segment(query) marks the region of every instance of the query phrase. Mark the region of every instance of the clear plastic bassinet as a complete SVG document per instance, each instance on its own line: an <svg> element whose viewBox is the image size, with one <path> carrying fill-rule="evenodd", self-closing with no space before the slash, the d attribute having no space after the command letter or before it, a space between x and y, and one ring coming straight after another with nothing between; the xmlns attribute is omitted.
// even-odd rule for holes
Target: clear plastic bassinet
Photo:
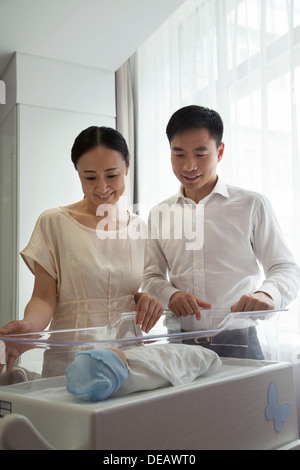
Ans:
<svg viewBox="0 0 300 470"><path fill-rule="evenodd" d="M41 377L64 375L66 368L77 352L90 349L112 348L126 350L136 346L143 347L151 347L152 345L182 343L214 348L218 347L222 353L225 341L225 355L231 357L244 357L235 355L236 350L244 351L246 358L249 345L238 332L255 331L263 356L259 358L272 361L279 360L277 319L281 310L244 312L231 313L228 309L201 310L201 320L193 319L193 331L182 331L180 319L167 310L149 333L144 333L135 321L135 312L124 313L107 325L100 327L54 331L47 331L18 335L0 336L0 361L3 366L12 350L18 357L15 364L14 375L25 376L25 380L34 380ZM0 378L0 385L9 384L15 378L10 378L5 372L5 365Z"/></svg>

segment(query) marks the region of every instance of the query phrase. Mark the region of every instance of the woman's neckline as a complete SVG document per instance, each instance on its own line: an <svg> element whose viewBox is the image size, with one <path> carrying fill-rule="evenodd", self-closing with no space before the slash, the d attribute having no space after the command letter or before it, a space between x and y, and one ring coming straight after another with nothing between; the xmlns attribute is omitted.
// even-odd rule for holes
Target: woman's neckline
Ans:
<svg viewBox="0 0 300 470"><path fill-rule="evenodd" d="M99 223L95 226L97 227L91 227L82 223L73 216L68 208L64 206L60 206L59 208L63 213L67 215L70 220L78 226L89 231L91 231L95 233L98 232L121 232L128 229L128 227L130 224L132 219L132 215L127 211L126 210L128 219L127 224L127 225L119 229L107 230L105 230L97 226L100 225L100 220Z"/></svg>

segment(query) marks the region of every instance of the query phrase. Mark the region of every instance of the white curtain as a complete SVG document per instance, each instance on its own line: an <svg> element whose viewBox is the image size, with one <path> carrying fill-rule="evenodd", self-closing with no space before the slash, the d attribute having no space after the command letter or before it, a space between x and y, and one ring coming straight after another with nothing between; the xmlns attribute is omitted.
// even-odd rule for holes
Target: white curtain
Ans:
<svg viewBox="0 0 300 470"><path fill-rule="evenodd" d="M122 134L126 141L130 155L130 160L129 171L126 180L124 198L124 206L129 209L132 208L134 196L134 183L135 161L134 123L134 114L133 99L130 66L130 62L128 59L116 72L115 76L116 86L116 129Z"/></svg>
<svg viewBox="0 0 300 470"><path fill-rule="evenodd" d="M218 110L224 120L225 130L224 140L226 147L225 155L219 167L219 174L228 183L264 193L272 202L277 216L296 259L300 264L300 158L298 141L300 117L300 0L186 0L184 4L140 47L132 59L137 141L136 148L138 198L142 214L147 217L150 207L178 191L178 182L172 173L165 129L171 114L180 107L190 104L204 105ZM299 308L296 300L289 308L289 314L281 314L280 327L283 342L299 344L298 314Z"/></svg>

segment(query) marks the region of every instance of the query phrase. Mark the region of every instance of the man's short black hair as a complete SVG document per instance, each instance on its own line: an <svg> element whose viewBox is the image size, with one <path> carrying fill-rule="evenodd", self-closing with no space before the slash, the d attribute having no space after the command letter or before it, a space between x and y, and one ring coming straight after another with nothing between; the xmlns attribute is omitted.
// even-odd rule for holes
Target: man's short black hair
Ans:
<svg viewBox="0 0 300 470"><path fill-rule="evenodd" d="M169 142L170 142L176 134L180 134L188 130L199 128L205 128L209 131L210 135L216 142L217 147L221 144L223 136L223 128L224 130L223 122L219 114L215 111L205 107L195 105L191 105L179 109L172 115L167 126L166 131Z"/></svg>

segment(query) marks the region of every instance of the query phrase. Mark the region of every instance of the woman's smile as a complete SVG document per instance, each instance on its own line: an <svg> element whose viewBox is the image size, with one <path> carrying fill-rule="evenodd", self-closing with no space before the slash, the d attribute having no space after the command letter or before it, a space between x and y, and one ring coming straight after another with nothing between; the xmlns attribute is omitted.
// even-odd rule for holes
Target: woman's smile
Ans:
<svg viewBox="0 0 300 470"><path fill-rule="evenodd" d="M102 195L99 193L95 193L95 196L100 199L101 202L107 202L110 198L113 195L114 191L111 191L107 194Z"/></svg>

